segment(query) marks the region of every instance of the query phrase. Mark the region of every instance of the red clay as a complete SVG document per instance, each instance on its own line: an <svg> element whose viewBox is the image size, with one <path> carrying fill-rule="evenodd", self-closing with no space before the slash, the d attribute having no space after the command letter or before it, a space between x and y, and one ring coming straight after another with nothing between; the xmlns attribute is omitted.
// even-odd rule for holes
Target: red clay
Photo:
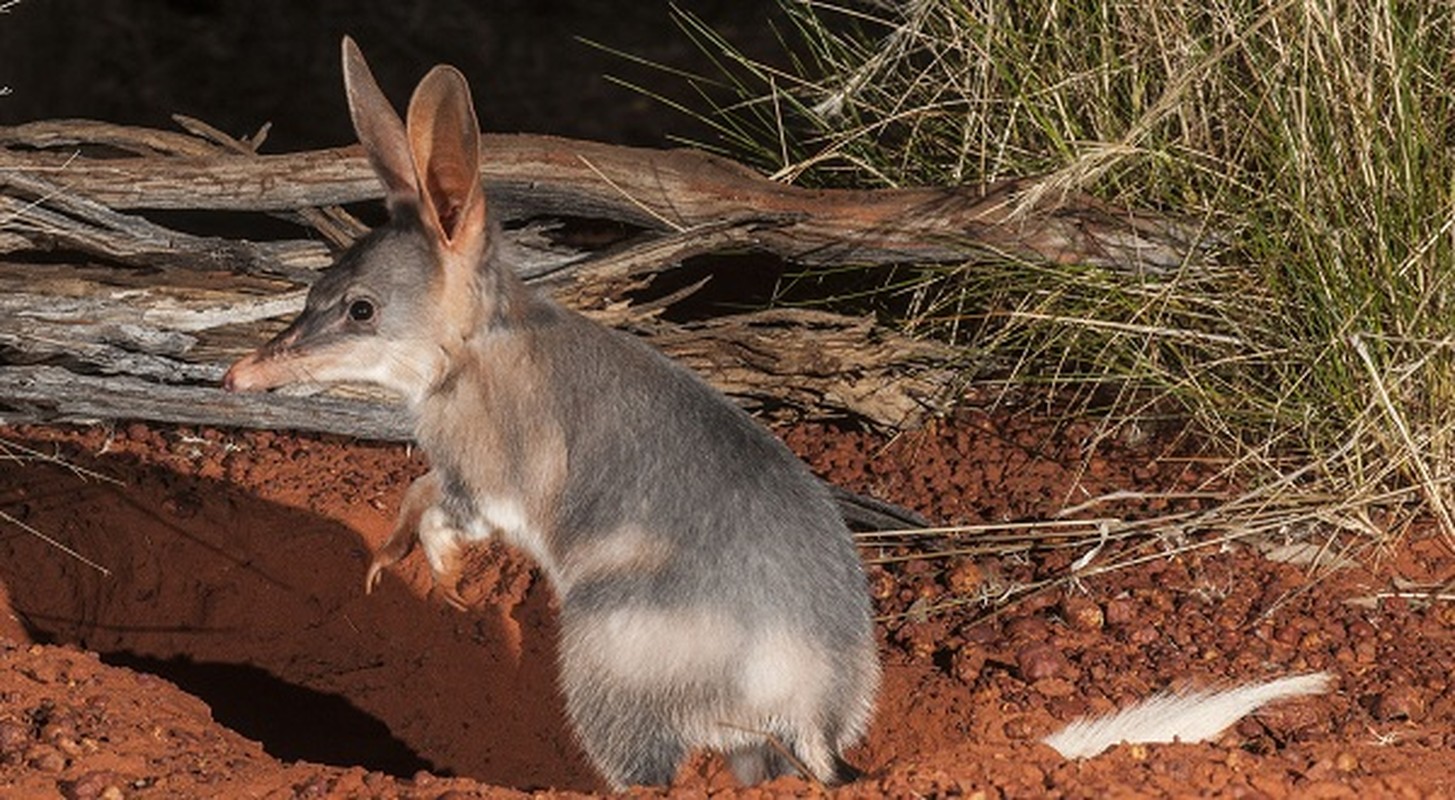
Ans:
<svg viewBox="0 0 1455 800"><path fill-rule="evenodd" d="M184 430L135 424L116 429L13 428L0 434L120 481L115 485L54 464L5 460L0 468L0 510L110 570L104 575L0 517L0 795L47 797L453 797L588 793L602 790L566 731L554 683L552 598L527 561L498 548L473 553L461 593L476 606L463 614L428 596L429 577L417 555L388 573L374 595L362 593L368 551L386 536L402 491L425 464L405 448L281 434ZM1301 568L1268 561L1243 544L1193 551L1029 596L996 615L973 599L1061 572L1083 552L1054 547L996 556L913 559L869 568L881 612L885 683L869 740L849 756L868 776L836 792L845 796L967 795L984 797L1191 796L1311 797L1448 796L1455 735L1455 606L1422 593L1455 578L1455 557L1438 537L1409 534L1370 567L1352 568L1314 582ZM821 475L950 523L1041 519L1107 491L1218 491L1201 468L1156 437L1131 447L1105 441L1087 458L1093 426L973 411L894 440L810 424L779 431ZM1241 723L1215 744L1122 746L1096 759L1068 763L1036 740L1077 715L1108 710L1170 686L1236 681L1318 669L1337 675L1331 696L1285 703ZM739 791L717 760L703 756L687 767L670 793L764 796L813 790L797 779ZM1164 514L1175 502L1160 498L1127 501L1114 511L1127 515ZM871 560L912 554L903 546L864 549ZM972 600L949 611L921 612L955 598Z"/></svg>

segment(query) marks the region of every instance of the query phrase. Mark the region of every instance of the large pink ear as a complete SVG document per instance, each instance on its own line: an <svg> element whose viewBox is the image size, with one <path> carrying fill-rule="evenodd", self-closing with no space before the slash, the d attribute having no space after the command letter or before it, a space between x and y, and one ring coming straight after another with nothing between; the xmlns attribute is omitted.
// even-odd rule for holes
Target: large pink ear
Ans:
<svg viewBox="0 0 1455 800"><path fill-rule="evenodd" d="M407 114L407 132L421 198L421 217L445 249L467 256L477 254L484 246L486 213L484 195L480 183L480 132L466 79L453 67L443 65L432 68L415 90Z"/></svg>
<svg viewBox="0 0 1455 800"><path fill-rule="evenodd" d="M419 206L419 191L404 124L379 87L360 50L352 38L346 35L342 42L342 57L344 81L350 112L356 132L374 170L386 189L386 203L392 214L403 205Z"/></svg>

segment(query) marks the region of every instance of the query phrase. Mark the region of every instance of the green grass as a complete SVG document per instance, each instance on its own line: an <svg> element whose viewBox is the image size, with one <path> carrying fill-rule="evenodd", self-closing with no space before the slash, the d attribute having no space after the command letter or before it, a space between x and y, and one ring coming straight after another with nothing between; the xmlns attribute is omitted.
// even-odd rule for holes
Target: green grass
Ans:
<svg viewBox="0 0 1455 800"><path fill-rule="evenodd" d="M719 140L705 144L753 163L782 180L821 186L951 185L1035 175L1042 199L1084 190L1116 206L1191 218L1208 232L1203 256L1170 273L1006 261L901 269L881 282L878 306L909 331L952 339L968 348L966 380L1015 386L1046 385L1098 398L1109 430L1154 412L1180 414L1224 449L1259 514L1283 505L1347 531L1386 536L1383 511L1426 514L1455 538L1448 511L1455 404L1452 364L1455 258L1455 5L1384 0L1363 3L1109 2L917 0L898 4L838 4L782 0L789 22L779 31L790 67L778 69L751 60L685 10L675 12L682 31L718 61L717 75L684 76L696 99L676 103L715 125Z"/></svg>

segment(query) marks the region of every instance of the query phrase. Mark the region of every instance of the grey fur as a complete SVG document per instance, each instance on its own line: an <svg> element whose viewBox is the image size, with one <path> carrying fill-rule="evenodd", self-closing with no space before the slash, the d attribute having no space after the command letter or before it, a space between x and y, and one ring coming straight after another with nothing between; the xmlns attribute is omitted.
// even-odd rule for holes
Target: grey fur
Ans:
<svg viewBox="0 0 1455 800"><path fill-rule="evenodd" d="M415 510L401 511L401 528L377 557L368 582L419 539L441 580L452 582L455 548L494 534L532 554L551 581L561 604L560 672L568 714L589 757L613 788L671 782L685 754L703 747L725 752L738 778L751 783L804 767L823 783L841 778L843 749L860 739L870 718L879 672L866 582L852 540L828 491L782 443L707 384L629 335L606 329L526 289L487 240L463 280L437 254L471 245L471 197L423 196L406 175L411 142L442 142L431 113L456 123L469 95L457 73L438 67L420 84L409 110L408 143L352 42L345 40L345 69L355 123L390 194L391 222L347 252L316 286L302 315L273 343L236 365L225 382L229 388L266 388L295 380L371 380L399 389L412 403L419 438L437 473L422 480ZM430 187L451 183L422 177L453 165L421 163L415 150L416 182ZM362 297L374 305L368 321L350 320L350 305Z"/></svg>

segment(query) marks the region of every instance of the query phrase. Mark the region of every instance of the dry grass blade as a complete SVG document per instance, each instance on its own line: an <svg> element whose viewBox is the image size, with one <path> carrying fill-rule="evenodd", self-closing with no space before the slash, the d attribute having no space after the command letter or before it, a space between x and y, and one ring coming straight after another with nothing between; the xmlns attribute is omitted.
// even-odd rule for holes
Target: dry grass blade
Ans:
<svg viewBox="0 0 1455 800"><path fill-rule="evenodd" d="M103 482L122 487L123 482L111 476L79 466L57 455L49 454L0 436L0 461L8 461L19 464L30 462L46 463L62 467L81 478Z"/></svg>
<svg viewBox="0 0 1455 800"><path fill-rule="evenodd" d="M1384 381L1380 378L1376 367L1362 338L1356 334L1350 337L1352 345L1369 372L1371 384L1376 391L1379 404L1398 433L1402 444L1406 447L1423 495L1447 540L1455 547L1455 520L1451 516L1441 488L1437 483L1431 468L1425 459L1426 448L1419 446L1414 440L1406 420L1391 398Z"/></svg>
<svg viewBox="0 0 1455 800"><path fill-rule="evenodd" d="M4 521L17 527L70 557L108 577L112 574L109 569L88 558L70 547L19 519L0 508L0 521Z"/></svg>
<svg viewBox="0 0 1455 800"><path fill-rule="evenodd" d="M0 461L8 461L19 464L30 463L47 463L63 467L79 477L119 485L123 484L114 478L76 465L58 456L47 454L16 442L0 437ZM107 576L111 575L110 570L67 545L0 508L0 521L10 524L35 537L77 561Z"/></svg>
<svg viewBox="0 0 1455 800"><path fill-rule="evenodd" d="M1122 570L1199 551L1213 550L1238 542L1256 542L1296 535L1303 531L1330 528L1329 508L1323 503L1291 497L1274 503L1244 495L1209 511L1179 513L1138 520L1095 518L997 526L973 526L898 532L900 544L922 538L927 547L905 554L865 558L867 563L894 563L906 560L995 555L1005 557L1052 549L1067 549L1081 554L1064 574L1024 583L988 582L970 596L948 595L883 618L921 617L973 607L992 617L1010 603L1044 591L1062 588ZM1324 547L1305 555L1315 577L1346 563ZM947 542L960 541L946 534L972 534L971 546L946 546Z"/></svg>

